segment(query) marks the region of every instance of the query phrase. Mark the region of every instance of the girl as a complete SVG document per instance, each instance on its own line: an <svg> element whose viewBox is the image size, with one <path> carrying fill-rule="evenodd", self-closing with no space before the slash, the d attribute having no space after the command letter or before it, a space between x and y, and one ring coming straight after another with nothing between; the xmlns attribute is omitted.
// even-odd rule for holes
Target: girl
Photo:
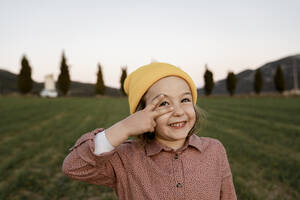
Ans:
<svg viewBox="0 0 300 200"><path fill-rule="evenodd" d="M225 150L220 141L206 137L198 137L196 126L200 119L199 112L196 105L197 99L197 90L193 81L187 73L172 65L165 63L151 63L136 70L127 77L124 83L124 89L128 97L131 115L107 129L99 128L80 137L71 149L69 155L65 158L62 169L65 174L71 178L99 185L105 185L113 188L120 200L168 200L173 199L184 200L215 200L219 199L226 200L236 199L235 189L233 184L231 171ZM137 140L126 140L131 136L136 136Z"/></svg>

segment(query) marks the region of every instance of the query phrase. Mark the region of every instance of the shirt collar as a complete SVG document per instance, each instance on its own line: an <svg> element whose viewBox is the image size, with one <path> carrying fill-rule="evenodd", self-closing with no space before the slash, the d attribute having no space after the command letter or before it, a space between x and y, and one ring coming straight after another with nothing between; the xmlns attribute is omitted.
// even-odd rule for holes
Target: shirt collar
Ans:
<svg viewBox="0 0 300 200"><path fill-rule="evenodd" d="M147 156L151 156L156 154L163 150L168 151L172 151L172 148L165 146L161 144L155 140L151 141L152 142L147 143L145 147L146 153ZM191 135L191 136L187 138L186 142L183 147L177 150L183 150L187 148L187 146L192 146L194 147L201 152L202 152L202 143L200 138L194 134Z"/></svg>
<svg viewBox="0 0 300 200"><path fill-rule="evenodd" d="M151 156L156 154L163 150L163 149L167 151L170 151L171 149L171 148L161 145L160 143L155 140L152 141L148 143L147 143L145 147L147 156Z"/></svg>
<svg viewBox="0 0 300 200"><path fill-rule="evenodd" d="M203 152L203 146L201 138L194 134L192 134L188 139L189 142L188 142L190 146L192 146L199 150L201 152Z"/></svg>

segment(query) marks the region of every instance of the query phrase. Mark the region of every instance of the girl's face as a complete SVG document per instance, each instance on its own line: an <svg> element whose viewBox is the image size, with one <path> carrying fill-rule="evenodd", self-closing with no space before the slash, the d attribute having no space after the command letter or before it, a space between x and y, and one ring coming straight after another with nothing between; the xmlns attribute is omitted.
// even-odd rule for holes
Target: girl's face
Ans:
<svg viewBox="0 0 300 200"><path fill-rule="evenodd" d="M167 106L171 106L174 108L173 112L168 113L160 116L156 118L155 139L161 143L174 149L178 149L183 145L188 134L191 129L195 124L196 116L194 108L192 99L192 95L188 84L182 79L174 76L170 76L159 80L149 88L145 96L146 106L150 103L161 94L165 96L163 100L158 105L156 109L159 109Z"/></svg>

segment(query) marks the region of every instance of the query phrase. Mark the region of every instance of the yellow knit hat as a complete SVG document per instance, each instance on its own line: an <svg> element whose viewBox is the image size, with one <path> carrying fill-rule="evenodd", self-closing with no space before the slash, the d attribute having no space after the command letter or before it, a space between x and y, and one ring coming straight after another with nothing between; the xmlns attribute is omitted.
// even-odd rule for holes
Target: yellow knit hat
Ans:
<svg viewBox="0 0 300 200"><path fill-rule="evenodd" d="M134 113L139 102L142 97L151 86L157 81L165 77L170 76L177 76L185 80L188 84L192 93L193 103L196 104L197 98L197 89L193 81L189 75L179 68L175 66L165 63L160 63L156 62L141 67L136 70L127 76L124 82L124 89L128 97L130 112L132 114Z"/></svg>

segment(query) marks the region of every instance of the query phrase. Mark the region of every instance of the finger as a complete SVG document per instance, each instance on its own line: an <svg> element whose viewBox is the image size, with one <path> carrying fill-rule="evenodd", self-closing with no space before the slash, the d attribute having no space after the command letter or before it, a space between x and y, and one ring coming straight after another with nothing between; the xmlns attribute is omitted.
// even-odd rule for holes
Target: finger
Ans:
<svg viewBox="0 0 300 200"><path fill-rule="evenodd" d="M156 98L147 106L146 107L147 110L151 111L155 109L156 107L164 97L164 95L162 94Z"/></svg>
<svg viewBox="0 0 300 200"><path fill-rule="evenodd" d="M175 109L172 107L166 107L168 108L158 109L153 112L153 117L155 118L162 115L172 111Z"/></svg>
<svg viewBox="0 0 300 200"><path fill-rule="evenodd" d="M156 123L153 119L152 123L152 127L155 127L156 125Z"/></svg>

